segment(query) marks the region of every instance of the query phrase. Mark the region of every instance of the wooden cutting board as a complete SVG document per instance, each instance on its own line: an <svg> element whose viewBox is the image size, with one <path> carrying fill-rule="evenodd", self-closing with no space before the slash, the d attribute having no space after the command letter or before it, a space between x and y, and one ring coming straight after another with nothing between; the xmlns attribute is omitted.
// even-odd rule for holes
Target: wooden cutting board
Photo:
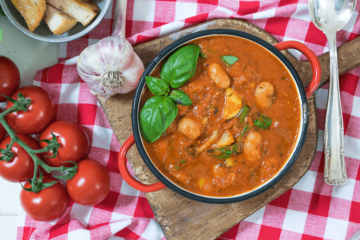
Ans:
<svg viewBox="0 0 360 240"><path fill-rule="evenodd" d="M262 207L281 195L298 182L308 169L314 157L317 141L317 118L315 108L315 99L313 95L308 99L309 121L307 136L302 150L296 162L287 174L273 187L256 197L242 202L220 205L207 204L193 201L181 196L169 189L165 189L157 192L145 194L158 221L168 240L183 239L214 239ZM203 23L169 35L135 46L134 49L147 67L153 58L166 46L184 36L202 30L220 28L240 30L257 36L272 44L278 43L274 37L260 28L244 21L232 19L219 19ZM131 119L131 111L134 92L124 95L117 94L106 101L99 99L101 105L120 144L124 142L132 134ZM356 40L339 47L339 73L344 73L360 65L360 52ZM129 151L127 156L138 179L145 184L156 183L157 179L146 166L134 145ZM300 61L295 58L287 51L283 51L284 55L290 60L297 71L304 85L308 85L311 80L312 74L310 65L308 61ZM319 57L322 69L322 78L321 85L325 84L329 77L329 54L324 54Z"/></svg>

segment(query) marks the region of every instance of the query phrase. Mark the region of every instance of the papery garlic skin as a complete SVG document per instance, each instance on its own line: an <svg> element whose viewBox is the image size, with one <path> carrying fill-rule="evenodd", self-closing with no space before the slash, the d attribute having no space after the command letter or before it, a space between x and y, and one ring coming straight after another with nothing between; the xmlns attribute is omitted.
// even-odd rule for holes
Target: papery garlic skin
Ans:
<svg viewBox="0 0 360 240"><path fill-rule="evenodd" d="M106 37L95 44L88 47L80 54L77 65L77 69L80 76L89 86L93 94L107 98L118 93L127 93L135 89L144 71L144 66L141 60L133 50L132 46L126 39L118 37Z"/></svg>

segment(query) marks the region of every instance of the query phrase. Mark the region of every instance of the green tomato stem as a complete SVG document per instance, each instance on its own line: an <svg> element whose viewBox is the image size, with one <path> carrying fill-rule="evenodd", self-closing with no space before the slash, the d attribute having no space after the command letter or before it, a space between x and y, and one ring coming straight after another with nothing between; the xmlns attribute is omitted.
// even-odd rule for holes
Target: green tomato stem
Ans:
<svg viewBox="0 0 360 240"><path fill-rule="evenodd" d="M11 148L13 145L15 141L12 139L11 140L11 141L7 148L10 149L11 149Z"/></svg>
<svg viewBox="0 0 360 240"><path fill-rule="evenodd" d="M38 150L31 149L31 150L30 152L35 154L39 153L43 153L46 152L51 151L53 146L49 147L50 146L47 146L41 149L36 149ZM60 147L60 144L58 144L54 147Z"/></svg>

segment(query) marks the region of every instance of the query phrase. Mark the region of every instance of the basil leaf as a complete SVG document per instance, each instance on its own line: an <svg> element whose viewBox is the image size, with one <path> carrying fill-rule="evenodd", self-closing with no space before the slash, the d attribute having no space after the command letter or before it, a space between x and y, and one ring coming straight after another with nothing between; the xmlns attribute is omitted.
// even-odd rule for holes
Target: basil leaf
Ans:
<svg viewBox="0 0 360 240"><path fill-rule="evenodd" d="M186 82L193 77L196 67L198 57L200 51L200 47L195 45L188 45L181 48L171 55L165 62L162 67L161 74L160 73L161 78L165 80L170 84L172 88L178 88L182 86Z"/></svg>
<svg viewBox="0 0 360 240"><path fill-rule="evenodd" d="M244 122L245 119L248 113L250 112L250 109L246 104L240 111L238 115L238 117L240 120L240 122Z"/></svg>
<svg viewBox="0 0 360 240"><path fill-rule="evenodd" d="M258 127L262 129L266 129L269 128L272 122L272 120L270 118L263 115L259 113L258 114L258 119L256 119L254 120L254 124L257 128Z"/></svg>
<svg viewBox="0 0 360 240"><path fill-rule="evenodd" d="M177 106L169 96L154 96L147 100L140 112L140 129L142 134L144 138L147 142L151 143L158 139L168 127L169 127L176 117L178 110Z"/></svg>
<svg viewBox="0 0 360 240"><path fill-rule="evenodd" d="M146 76L145 79L148 87L151 92L155 95L164 95L168 93L170 91L168 82L166 81L165 80L150 76Z"/></svg>
<svg viewBox="0 0 360 240"><path fill-rule="evenodd" d="M229 55L225 55L220 57L221 59L225 64L232 65L238 60L238 58L234 56Z"/></svg>
<svg viewBox="0 0 360 240"><path fill-rule="evenodd" d="M170 96L175 102L176 103L180 105L187 106L191 106L192 104L192 102L188 95L183 91L179 90L173 90L170 94Z"/></svg>

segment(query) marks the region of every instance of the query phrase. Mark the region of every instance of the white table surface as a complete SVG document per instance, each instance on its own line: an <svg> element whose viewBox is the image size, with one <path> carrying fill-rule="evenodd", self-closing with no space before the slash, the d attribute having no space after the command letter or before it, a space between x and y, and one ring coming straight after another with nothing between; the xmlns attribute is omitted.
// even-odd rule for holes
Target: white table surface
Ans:
<svg viewBox="0 0 360 240"><path fill-rule="evenodd" d="M33 78L38 70L44 68L51 66L57 63L58 57L58 44L50 44L41 42L33 39L27 36L15 28L6 17L0 16L0 27L3 32L3 40L0 44L0 55L5 56L13 60L19 69L21 76L21 82L20 86L32 85ZM18 209L20 204L19 195L21 188L19 184L7 182L0 177L0 239L9 240L16 239L16 232ZM4 104L0 104L0 108L3 108Z"/></svg>

